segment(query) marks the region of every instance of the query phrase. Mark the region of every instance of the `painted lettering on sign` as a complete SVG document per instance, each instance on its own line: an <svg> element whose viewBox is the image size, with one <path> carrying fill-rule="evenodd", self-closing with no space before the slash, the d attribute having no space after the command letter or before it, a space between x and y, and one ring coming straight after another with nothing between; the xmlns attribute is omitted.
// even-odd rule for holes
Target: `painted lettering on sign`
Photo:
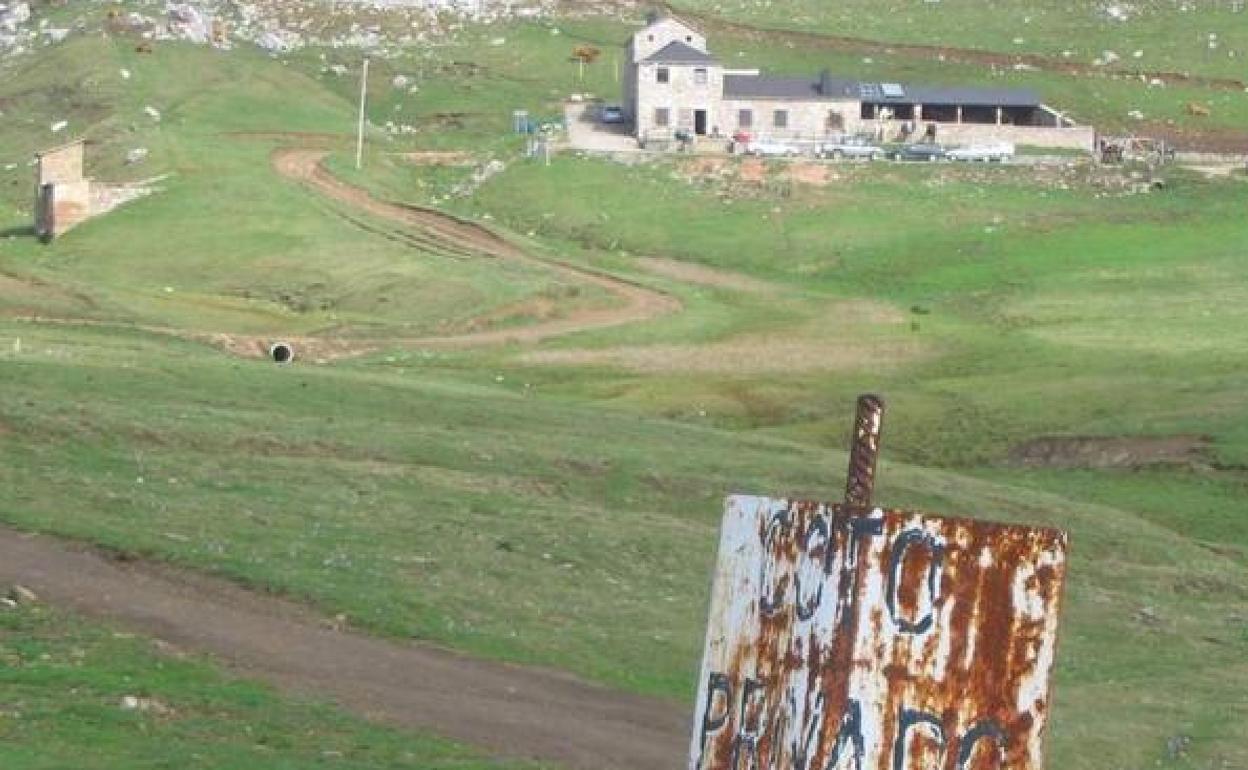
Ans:
<svg viewBox="0 0 1248 770"><path fill-rule="evenodd" d="M690 770L1041 770L1043 733L1047 723L1058 606L1065 569L1066 536L1058 530L1004 525L896 511L852 512L840 507L735 496L727 502L691 749Z"/></svg>

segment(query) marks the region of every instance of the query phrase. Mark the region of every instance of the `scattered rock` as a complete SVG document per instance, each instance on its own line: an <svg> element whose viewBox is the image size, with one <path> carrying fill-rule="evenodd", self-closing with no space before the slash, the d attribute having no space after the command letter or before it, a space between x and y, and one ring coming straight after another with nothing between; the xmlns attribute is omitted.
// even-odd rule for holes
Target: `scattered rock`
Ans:
<svg viewBox="0 0 1248 770"><path fill-rule="evenodd" d="M127 68L122 68L118 71L120 75L123 80L129 80L131 77L131 73Z"/></svg>
<svg viewBox="0 0 1248 770"><path fill-rule="evenodd" d="M145 114L154 121L160 122L161 118L161 115L160 111L149 105L144 108Z"/></svg>
<svg viewBox="0 0 1248 770"><path fill-rule="evenodd" d="M18 608L18 603L12 599L7 597L0 597L0 609L7 610L13 610Z"/></svg>
<svg viewBox="0 0 1248 770"><path fill-rule="evenodd" d="M129 150L126 154L125 162L129 165L137 164L145 160L148 155L148 149L146 148L140 147Z"/></svg>
<svg viewBox="0 0 1248 770"><path fill-rule="evenodd" d="M406 76L401 74L394 77L391 82L394 89L405 89L409 84L409 78Z"/></svg>
<svg viewBox="0 0 1248 770"><path fill-rule="evenodd" d="M15 603L28 605L38 603L38 597L36 593L27 587L16 583L10 590L8 594L8 598Z"/></svg>
<svg viewBox="0 0 1248 770"><path fill-rule="evenodd" d="M162 716L172 714L173 710L166 704L154 698L143 697L131 695L123 696L119 707L127 711L136 711L144 713L151 713Z"/></svg>
<svg viewBox="0 0 1248 770"><path fill-rule="evenodd" d="M61 120L51 124L50 129L52 133L58 133L63 130L68 126L68 120Z"/></svg>
<svg viewBox="0 0 1248 770"><path fill-rule="evenodd" d="M1188 735L1178 734L1167 738L1166 744L1167 756L1172 761L1176 761L1186 756L1187 750L1191 743L1191 739Z"/></svg>

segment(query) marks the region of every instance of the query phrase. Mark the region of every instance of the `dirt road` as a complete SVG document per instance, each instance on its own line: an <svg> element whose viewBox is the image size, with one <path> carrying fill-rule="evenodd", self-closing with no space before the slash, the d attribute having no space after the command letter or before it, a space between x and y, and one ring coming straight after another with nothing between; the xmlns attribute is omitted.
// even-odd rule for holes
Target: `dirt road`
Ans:
<svg viewBox="0 0 1248 770"><path fill-rule="evenodd" d="M552 761L572 770L673 770L685 764L691 710L658 700L614 692L559 672L481 661L427 646L399 643L333 630L327 622L297 604L253 593L226 582L141 563L113 561L91 551L0 527L0 584L20 583L35 590L42 599L160 638L186 650L211 654L235 671L273 683L284 690L332 700L364 716L400 726L434 732L504 757Z"/></svg>
<svg viewBox="0 0 1248 770"><path fill-rule="evenodd" d="M305 184L325 196L376 217L417 229L433 242L484 256L510 260L553 271L570 280L599 287L619 300L619 306L576 310L565 316L521 327L473 332L449 336L427 337L399 341L406 346L447 349L483 346L506 343L530 343L567 334L648 320L681 310L681 304L673 297L623 279L550 258L539 258L529 254L482 226L436 210L379 200L363 189L339 180L326 170L322 162L328 152L322 149L286 148L275 151L272 157L273 166L281 175Z"/></svg>

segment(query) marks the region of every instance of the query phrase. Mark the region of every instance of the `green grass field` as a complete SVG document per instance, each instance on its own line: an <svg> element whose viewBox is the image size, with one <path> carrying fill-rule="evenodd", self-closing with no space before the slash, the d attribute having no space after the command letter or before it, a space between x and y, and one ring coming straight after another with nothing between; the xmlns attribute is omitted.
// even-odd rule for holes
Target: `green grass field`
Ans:
<svg viewBox="0 0 1248 770"><path fill-rule="evenodd" d="M141 57L126 40L80 37L0 70L0 162L54 141L45 128L60 117L91 138L92 172L105 179L172 173L162 191L44 246L27 236L29 169L1 175L0 300L0 518L9 523L90 541L301 598L379 634L427 639L485 656L561 667L620 688L691 700L722 496L731 491L835 497L842 485L845 441L855 394L879 390L890 400L879 500L891 504L1070 528L1074 546L1050 744L1053 768L1238 767L1248 760L1248 525L1241 514L1248 480L1248 394L1243 180L1169 171L1164 191L1121 196L1113 174L844 166L818 186L791 179L778 164L754 182L734 163L712 172L673 160L630 166L566 155L548 168L524 162L507 130L513 108L553 115L566 92L614 93L609 57L580 80L565 59L572 43L620 41L627 29L616 21L584 20L469 29L445 46L375 66L371 121L404 120L420 130L393 140L374 128L364 170L355 173L341 144L329 167L388 198L439 205L504 229L535 250L661 288L680 298L685 311L652 322L564 337L537 345L449 353L398 347L329 366L278 367L233 357L186 337L209 332L264 335L330 333L383 339L449 329L531 297L569 297L556 275L412 249L375 233L379 226L274 175L267 156L281 141L237 132L350 132L354 81L320 69L352 57L308 50L283 60L169 44ZM1243 95L1041 73L986 74L971 67L884 56L871 65L829 49L818 56L848 72L1033 83L1083 116L1121 121L1130 104L1181 121L1186 100L1225 99L1210 121L1230 131L1248 111ZM1023 468L1009 461L1011 448L1040 436L1153 437L1207 435L1212 445L1202 463L1098 469ZM139 646L57 617L15 621L14 638L91 646L101 682L126 674ZM416 168L395 153L450 148L509 164L470 197L446 196L472 170ZM712 43L779 72L817 70L811 51L733 38ZM98 767L129 767L133 724L121 721L89 735L117 748ZM173 684L170 698L216 697L213 675L198 667ZM315 717L295 710L270 728L290 741ZM70 751L88 736L32 733L23 746L49 741ZM219 725L248 718L229 684ZM215 748L224 767L253 749L242 740ZM1165 741L1180 734L1193 738L1188 757L1169 759ZM420 767L436 767L441 747L410 749ZM123 166L126 148L151 147L146 164ZM413 77L416 94L387 87L395 73ZM383 748L357 766L399 761ZM98 322L93 327L31 320L33 316ZM961 13L971 4L943 3L930 12ZM53 685L37 677L25 685L37 696ZM1057 30L1056 9L1033 25ZM163 112L158 125L142 114L149 103Z"/></svg>
<svg viewBox="0 0 1248 770"><path fill-rule="evenodd" d="M88 770L130 767L264 768L279 770L327 766L365 770L385 768L420 768L424 770L498 770L533 766L490 762L459 746L371 726L320 704L283 700L265 688L225 676L207 664L177 651L40 606L0 611L0 760L5 768L36 770L72 767Z"/></svg>
<svg viewBox="0 0 1248 770"><path fill-rule="evenodd" d="M1122 58L1111 66L1129 70L1184 73L1243 80L1248 52L1248 15L1233 2L1176 3L1153 0L1138 2L1062 2L1058 0L1008 0L1002 3L979 0L888 0L884 2L853 0L831 3L809 0L710 2L706 0L673 0L671 6L712 20L725 19L765 28L814 32L888 42L955 47L1007 54L1033 54L1089 64L1109 50Z"/></svg>

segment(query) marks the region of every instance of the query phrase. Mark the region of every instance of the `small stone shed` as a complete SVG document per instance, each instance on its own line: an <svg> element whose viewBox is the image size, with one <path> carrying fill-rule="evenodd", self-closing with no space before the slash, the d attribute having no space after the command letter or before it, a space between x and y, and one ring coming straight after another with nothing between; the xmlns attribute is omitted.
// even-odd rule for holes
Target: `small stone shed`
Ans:
<svg viewBox="0 0 1248 770"><path fill-rule="evenodd" d="M91 180L83 176L85 142L80 139L36 153L37 162L35 200L35 230L38 237L49 241L90 217L92 205Z"/></svg>

